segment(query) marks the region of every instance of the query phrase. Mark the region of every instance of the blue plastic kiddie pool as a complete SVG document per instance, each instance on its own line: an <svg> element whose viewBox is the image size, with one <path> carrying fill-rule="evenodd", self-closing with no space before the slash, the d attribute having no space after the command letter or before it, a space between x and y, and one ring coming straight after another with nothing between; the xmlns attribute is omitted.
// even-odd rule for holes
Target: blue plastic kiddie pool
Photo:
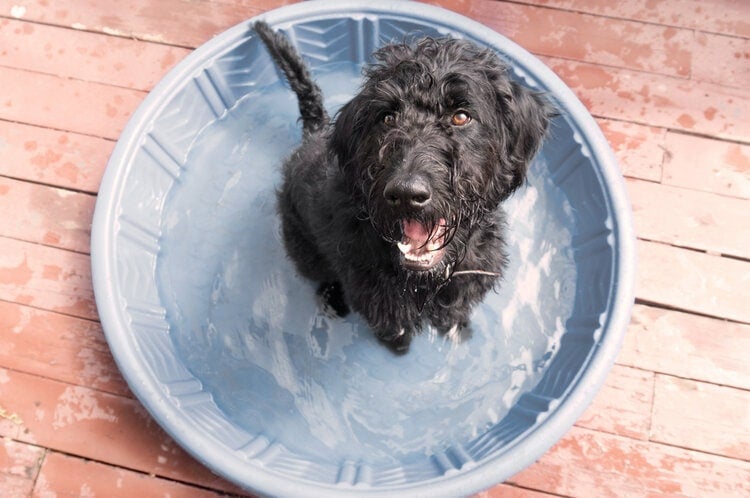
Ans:
<svg viewBox="0 0 750 498"><path fill-rule="evenodd" d="M361 67L381 44L426 35L464 37L498 52L511 66L514 77L529 87L548 92L561 112L530 171L527 185L508 199L510 268L498 292L490 294L472 315L473 338L456 345L429 330L414 340L409 354L398 358L377 343L360 316L332 319L317 308L314 285L296 274L281 245L274 193L280 181L280 164L300 140L296 100L251 29L253 19L228 30L195 51L165 77L137 110L118 142L101 185L93 225L92 250L94 287L102 324L115 359L133 391L158 422L182 446L213 471L254 492L267 495L316 496L455 496L479 491L507 479L537 459L565 433L590 402L613 364L626 328L633 299L634 241L628 202L617 164L599 128L571 91L541 62L502 36L455 13L415 2L309 2L274 10L261 17L290 37L304 55L325 93L331 115L358 90Z"/></svg>

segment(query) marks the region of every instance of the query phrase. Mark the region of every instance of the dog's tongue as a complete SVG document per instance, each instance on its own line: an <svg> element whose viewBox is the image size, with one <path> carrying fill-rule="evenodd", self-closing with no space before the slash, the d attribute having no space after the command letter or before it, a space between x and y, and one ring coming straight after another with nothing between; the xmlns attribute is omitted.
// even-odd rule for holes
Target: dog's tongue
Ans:
<svg viewBox="0 0 750 498"><path fill-rule="evenodd" d="M427 242L430 234L424 224L414 220L403 220L403 229L404 237L408 239L415 247L423 247Z"/></svg>
<svg viewBox="0 0 750 498"><path fill-rule="evenodd" d="M407 256L418 257L423 256L432 251L436 251L440 249L442 245L445 231L444 226L445 221L441 219L436 230L432 231L424 224L414 220L402 220L403 240L397 244L402 253Z"/></svg>
<svg viewBox="0 0 750 498"><path fill-rule="evenodd" d="M403 256L406 266L418 270L426 270L435 266L442 258L445 251L444 246L446 229L445 226L445 220L441 219L433 230L426 225L414 220L402 220L403 239L396 244Z"/></svg>

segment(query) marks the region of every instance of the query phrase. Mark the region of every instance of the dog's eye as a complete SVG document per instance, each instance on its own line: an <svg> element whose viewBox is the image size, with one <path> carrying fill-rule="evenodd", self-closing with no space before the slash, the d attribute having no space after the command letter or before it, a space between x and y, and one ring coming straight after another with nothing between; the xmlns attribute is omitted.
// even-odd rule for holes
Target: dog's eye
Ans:
<svg viewBox="0 0 750 498"><path fill-rule="evenodd" d="M385 115L383 119L383 123L388 126L394 126L396 123L396 118L394 114L389 113Z"/></svg>
<svg viewBox="0 0 750 498"><path fill-rule="evenodd" d="M457 126L464 126L468 124L471 120L469 114L464 111L456 111L452 116L451 121L452 125Z"/></svg>

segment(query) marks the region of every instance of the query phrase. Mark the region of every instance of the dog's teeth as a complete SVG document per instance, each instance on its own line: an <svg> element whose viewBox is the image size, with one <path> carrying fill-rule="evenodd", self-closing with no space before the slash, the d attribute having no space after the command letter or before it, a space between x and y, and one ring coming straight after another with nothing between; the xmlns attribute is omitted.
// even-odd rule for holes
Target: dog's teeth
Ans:
<svg viewBox="0 0 750 498"><path fill-rule="evenodd" d="M423 267L431 267L434 263L436 259L442 257L442 249L445 230L444 228L439 229L437 233L428 238L421 236L427 233L416 233L419 231L413 226L408 226L412 234L419 235L416 239L408 236L406 228L404 240L396 244L404 259L411 263L416 263Z"/></svg>
<svg viewBox="0 0 750 498"><path fill-rule="evenodd" d="M412 249L412 244L410 243L404 243L401 242L397 243L397 246L402 253L407 256L411 253Z"/></svg>

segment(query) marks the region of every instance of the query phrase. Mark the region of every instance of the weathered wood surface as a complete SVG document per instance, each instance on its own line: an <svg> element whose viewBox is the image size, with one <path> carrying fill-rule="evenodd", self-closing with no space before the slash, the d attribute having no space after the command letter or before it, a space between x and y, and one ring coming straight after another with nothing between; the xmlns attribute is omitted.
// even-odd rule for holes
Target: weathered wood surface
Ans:
<svg viewBox="0 0 750 498"><path fill-rule="evenodd" d="M435 0L430 2L469 16L502 33L541 57L571 88L595 116L619 160L634 211L639 257L635 308L619 359L601 391L574 428L536 463L507 482L478 495L525 497L564 496L750 496L750 293L750 3L740 0L683 0L610 2L606 0ZM95 1L0 0L0 323L0 495L12 497L83 496L218 496L242 493L191 459L154 423L130 393L112 360L101 330L91 288L89 245L91 216L99 183L117 138L133 111L162 76L196 47L239 22L292 0L124 0L116 3Z"/></svg>

